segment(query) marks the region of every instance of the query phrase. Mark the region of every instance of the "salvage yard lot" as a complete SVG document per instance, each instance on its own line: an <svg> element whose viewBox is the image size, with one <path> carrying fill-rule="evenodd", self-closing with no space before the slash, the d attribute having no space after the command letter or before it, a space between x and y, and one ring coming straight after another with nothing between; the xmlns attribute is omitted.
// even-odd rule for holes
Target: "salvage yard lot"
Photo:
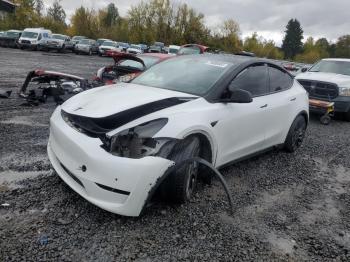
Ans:
<svg viewBox="0 0 350 262"><path fill-rule="evenodd" d="M90 204L74 192L51 171L46 152L49 129L49 118L55 107L53 102L30 108L20 106L21 100L15 96L29 71L38 68L64 72L91 78L97 69L112 62L110 58L79 56L70 53L64 54L33 52L0 48L0 89L14 91L10 99L0 99L0 205L6 203L10 206L0 206L0 261L49 260L71 260L123 261L127 260L150 261L203 260L214 261L249 260L337 260L350 261L350 123L335 119L329 126L322 126L316 118L311 118L306 138L302 147L294 154L276 150L243 162L228 167L222 170L233 194L235 212L233 216L229 215L226 195L217 181L211 186L202 186L192 201L186 205L176 206L160 202L146 210L141 218L129 218L111 214Z"/></svg>

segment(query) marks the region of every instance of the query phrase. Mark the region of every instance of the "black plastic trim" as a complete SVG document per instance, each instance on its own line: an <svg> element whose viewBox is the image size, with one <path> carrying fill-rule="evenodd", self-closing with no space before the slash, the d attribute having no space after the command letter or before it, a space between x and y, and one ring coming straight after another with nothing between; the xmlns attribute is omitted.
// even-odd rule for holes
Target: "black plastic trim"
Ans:
<svg viewBox="0 0 350 262"><path fill-rule="evenodd" d="M98 183L94 183L98 186L103 189L111 192L120 194L125 195L130 195L130 192L118 189L112 188Z"/></svg>

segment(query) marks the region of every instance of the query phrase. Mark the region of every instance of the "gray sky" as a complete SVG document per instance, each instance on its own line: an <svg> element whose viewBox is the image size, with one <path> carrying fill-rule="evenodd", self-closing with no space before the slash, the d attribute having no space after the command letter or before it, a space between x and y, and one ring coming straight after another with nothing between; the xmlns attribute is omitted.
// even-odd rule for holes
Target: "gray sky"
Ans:
<svg viewBox="0 0 350 262"><path fill-rule="evenodd" d="M238 22L241 28L242 34L242 38L255 32L267 39L273 39L279 45L281 44L286 24L290 18L296 18L300 21L304 31L304 36L314 36L315 38L324 37L334 41L340 36L346 34L350 34L350 0L188 0L176 1L175 2L185 3L206 15L205 21L208 26L213 28L223 20L228 18L232 18ZM61 3L69 18L75 10L82 5L86 7L98 9L105 7L109 2L114 2L118 8L121 15L125 15L130 7L140 2L140 0L62 0ZM51 4L54 0L44 0L46 6Z"/></svg>

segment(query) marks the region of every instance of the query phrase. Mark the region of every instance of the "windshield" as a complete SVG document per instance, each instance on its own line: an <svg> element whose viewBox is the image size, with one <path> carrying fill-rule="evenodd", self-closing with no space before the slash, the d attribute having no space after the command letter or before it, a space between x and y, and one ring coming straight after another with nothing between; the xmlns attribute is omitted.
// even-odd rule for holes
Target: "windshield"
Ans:
<svg viewBox="0 0 350 262"><path fill-rule="evenodd" d="M54 39L65 40L66 38L66 36L57 34L53 34L52 37Z"/></svg>
<svg viewBox="0 0 350 262"><path fill-rule="evenodd" d="M96 41L98 45L104 44L106 41L110 41L106 39L99 39Z"/></svg>
<svg viewBox="0 0 350 262"><path fill-rule="evenodd" d="M22 35L23 38L31 38L36 39L38 37L38 33L34 32L24 31Z"/></svg>
<svg viewBox="0 0 350 262"><path fill-rule="evenodd" d="M200 54L201 52L200 48L196 46L192 46L190 47L185 47L181 48L178 52L179 55L185 55L196 54Z"/></svg>
<svg viewBox="0 0 350 262"><path fill-rule="evenodd" d="M80 36L75 36L71 39L77 41L85 38L86 37Z"/></svg>
<svg viewBox="0 0 350 262"><path fill-rule="evenodd" d="M183 57L181 58L171 59L153 66L138 77L133 80L132 83L137 84L154 87L187 93L198 95L203 95L207 93L222 76L233 64L228 62L206 59L199 59L191 57Z"/></svg>
<svg viewBox="0 0 350 262"><path fill-rule="evenodd" d="M80 41L79 40L79 44L88 45L89 44L89 40L88 39L84 39Z"/></svg>
<svg viewBox="0 0 350 262"><path fill-rule="evenodd" d="M141 49L141 47L137 45L131 45L130 48L137 49Z"/></svg>
<svg viewBox="0 0 350 262"><path fill-rule="evenodd" d="M321 60L321 61L315 64L309 71L310 72L318 72L333 73L338 74L349 75L350 77L350 62L346 61L339 61L325 60Z"/></svg>
<svg viewBox="0 0 350 262"><path fill-rule="evenodd" d="M5 36L10 37L18 37L20 33L18 32L8 31L4 33Z"/></svg>
<svg viewBox="0 0 350 262"><path fill-rule="evenodd" d="M102 46L114 46L117 45L113 42L110 41L106 41L102 43Z"/></svg>

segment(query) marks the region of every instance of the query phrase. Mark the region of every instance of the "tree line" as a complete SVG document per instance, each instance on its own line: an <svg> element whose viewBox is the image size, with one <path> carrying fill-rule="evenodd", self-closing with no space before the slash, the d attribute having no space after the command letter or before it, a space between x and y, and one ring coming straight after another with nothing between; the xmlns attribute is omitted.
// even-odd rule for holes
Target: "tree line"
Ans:
<svg viewBox="0 0 350 262"><path fill-rule="evenodd" d="M14 0L18 7L14 14L9 14L4 20L0 21L0 30L13 29L23 29L27 27L44 27L50 29L54 32L71 35L82 35L92 38L108 38L119 41L150 44L156 41L164 42L166 44L175 44L180 45L188 43L197 43L206 45L212 48L232 53L243 51L254 52L257 56L275 59L286 59L309 63L313 63L321 58L332 57L339 57L350 58L350 35L341 36L336 43L331 43L325 38L317 39L309 38L303 43L303 30L298 20L292 18L287 24L282 47L277 47L274 41L264 39L256 33L242 40L239 24L234 19L227 19L213 29L208 28L205 24L205 16L185 3L181 4L170 0L145 0L136 5L131 6L125 17L120 16L116 5L112 2L104 8L98 10L87 8L82 6L76 9L70 20L70 24L66 23L66 14L59 0L55 0L48 9L44 10L43 0Z"/></svg>

